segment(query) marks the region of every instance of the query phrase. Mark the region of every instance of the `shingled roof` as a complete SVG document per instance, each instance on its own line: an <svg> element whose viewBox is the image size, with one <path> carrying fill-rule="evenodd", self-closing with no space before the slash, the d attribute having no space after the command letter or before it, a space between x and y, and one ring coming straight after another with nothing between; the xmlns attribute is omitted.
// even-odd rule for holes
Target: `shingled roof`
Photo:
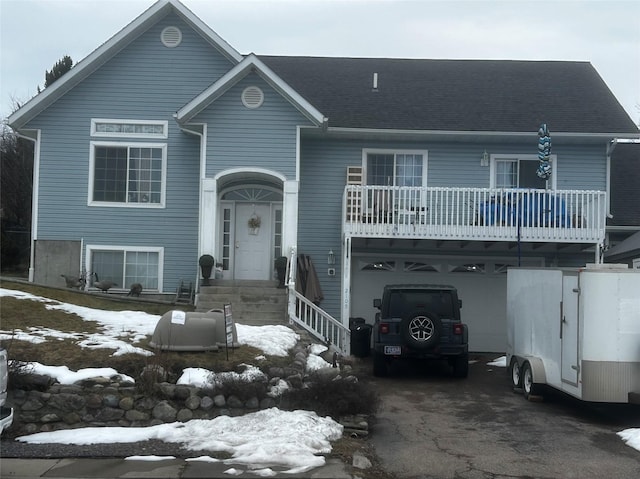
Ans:
<svg viewBox="0 0 640 479"><path fill-rule="evenodd" d="M591 64L587 62L474 60L449 60L260 56L261 60L329 119L328 127L381 129L459 131L526 132L544 122L550 125L554 132L638 134L638 129ZM377 89L373 88L373 73L377 73Z"/></svg>

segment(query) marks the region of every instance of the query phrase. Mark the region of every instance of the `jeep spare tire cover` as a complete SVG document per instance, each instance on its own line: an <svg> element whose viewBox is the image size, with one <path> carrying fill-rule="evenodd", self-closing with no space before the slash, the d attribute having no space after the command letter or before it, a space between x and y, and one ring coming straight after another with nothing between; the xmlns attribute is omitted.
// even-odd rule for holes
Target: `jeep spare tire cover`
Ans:
<svg viewBox="0 0 640 479"><path fill-rule="evenodd" d="M435 313L420 311L416 311L403 320L401 324L401 334L404 341L407 346L414 349L428 349L433 347L438 344L441 333L442 325L440 318Z"/></svg>

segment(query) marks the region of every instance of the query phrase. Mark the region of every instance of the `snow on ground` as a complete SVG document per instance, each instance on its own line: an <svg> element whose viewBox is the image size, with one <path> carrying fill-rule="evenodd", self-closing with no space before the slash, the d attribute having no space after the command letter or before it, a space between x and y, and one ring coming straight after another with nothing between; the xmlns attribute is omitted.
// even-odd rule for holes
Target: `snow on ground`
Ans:
<svg viewBox="0 0 640 479"><path fill-rule="evenodd" d="M500 367L506 367L506 356L501 356L486 364L489 366Z"/></svg>
<svg viewBox="0 0 640 479"><path fill-rule="evenodd" d="M270 468L285 469L287 473L296 474L323 465L326 459L321 455L332 451L330 442L341 438L343 427L331 418L322 418L309 411L284 411L274 408L236 417L221 416L211 420L193 420L186 423L174 423L142 428L99 427L49 432L20 437L16 440L31 443L94 444L124 442L136 442L154 439L181 444L191 451L217 451L229 453L232 457L224 462L236 466L224 472L231 475L238 475L249 469L255 475L267 477L277 474ZM98 322L102 331L98 334L68 333L47 328L33 328L17 331L0 331L0 340L13 338L37 343L59 339L72 339L85 348L102 347L116 349L115 355L130 352L147 355L153 353L129 345L153 333L160 316L132 311L106 311L72 305L14 290L0 288L0 296L11 296L19 299L44 302L48 309L55 309L76 314L85 320ZM299 336L287 326L249 326L236 323L238 342L261 349L265 355L286 356L297 343ZM177 383L201 386L229 379L251 381L265 376L256 366L247 365L243 373L227 372L216 373L202 368L186 368ZM63 384L70 384L90 377L103 376L111 377L120 374L113 368L89 368L73 372L67 366L49 366L34 362L27 365L34 373L48 375ZM316 355L327 349L322 346L309 352L309 357L315 368L330 365ZM173 458L172 456L132 456L126 459L157 461ZM271 389L269 395L278 396L289 386L282 381ZM208 456L198 456L190 460L215 462L219 460ZM265 356L257 356L257 360L264 360ZM134 379L121 375L124 380Z"/></svg>
<svg viewBox="0 0 640 479"><path fill-rule="evenodd" d="M324 457L318 455L331 451L330 442L339 438L342 433L342 426L329 418L320 418L314 412L304 411L285 412L274 408L234 418L223 416L210 420L193 420L186 423L166 424L144 428L90 428L34 434L17 438L23 442L44 443L89 444L119 442L135 442L153 439L182 443L184 447L194 451L203 450L225 451L233 455L225 463L243 465L255 475L270 476L275 474L271 467L289 468L287 472L295 474L324 464ZM87 348L109 348L117 350L114 355L132 352L143 355L154 354L130 344L152 334L160 316L134 311L105 311L68 304L20 291L0 288L0 296L11 296L19 299L44 302L48 309L55 309L76 314L85 320L99 322L103 331L98 334L67 333L46 328L30 328L26 331L0 331L0 339L12 338L39 343L52 339L76 339L80 346ZM299 336L288 327L279 325L261 326L240 325L236 323L238 342L261 349L266 355L285 356L297 343ZM217 373L199 368L186 368L178 382L197 386L231 377L250 381L262 374L257 367L248 365L243 373ZM75 372L64 366L53 367L31 362L34 372L49 375L66 384L99 374L110 376L119 373L111 368L88 369ZM332 366L319 356L327 348L321 345L314 345L310 348L307 364L309 371ZM640 450L640 428L622 430L618 435L631 447ZM502 356L486 364L493 367L506 367L506 357ZM277 397L288 386L282 382L272 388L269 394ZM243 469L231 468L224 472L231 475L243 474ZM199 456L191 460L216 461L208 456ZM146 456L150 460L160 460L164 457Z"/></svg>
<svg viewBox="0 0 640 479"><path fill-rule="evenodd" d="M37 362L24 363L24 368L31 373L48 376L54 379L61 384L69 385L86 379L98 377L107 377L120 376L124 381L136 382L129 376L118 373L114 368L87 368L77 371L72 371L66 366L49 366L43 365Z"/></svg>
<svg viewBox="0 0 640 479"><path fill-rule="evenodd" d="M114 443L131 443L153 439L171 443L178 443L183 447L192 451L208 451L225 452L231 455L224 463L243 467L254 472L274 467L284 468L286 473L296 474L324 465L326 459L321 455L331 452L331 443L342 436L343 426L329 417L323 418L311 411L283 411L276 408L271 408L237 417L220 416L210 420L192 420L185 423L177 422L148 427L95 427L40 433L18 437L18 441L34 444L59 443L80 445ZM211 461L215 459L201 456L193 459ZM162 460L157 456L149 456L146 460ZM131 458L140 459L139 455Z"/></svg>
<svg viewBox="0 0 640 479"><path fill-rule="evenodd" d="M7 340L13 338L38 343L45 341L49 338L75 339L81 347L92 349L97 348L107 348L115 350L114 356L130 353L152 355L152 352L131 345L153 334L160 316L137 311L108 311L73 305L15 290L0 288L0 297L9 296L19 299L43 302L47 309L53 309L80 316L83 320L98 322L103 332L94 334L68 333L47 328L31 328L27 331L22 330L8 331L0 330L0 339ZM297 343L299 335L285 325L252 326L235 323L240 345L249 345L262 350L265 354L273 356L285 356Z"/></svg>

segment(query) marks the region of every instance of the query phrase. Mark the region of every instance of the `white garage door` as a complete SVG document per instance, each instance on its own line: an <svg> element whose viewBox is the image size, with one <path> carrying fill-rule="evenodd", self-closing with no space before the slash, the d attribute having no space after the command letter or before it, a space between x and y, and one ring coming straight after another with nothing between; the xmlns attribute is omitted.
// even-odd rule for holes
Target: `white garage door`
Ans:
<svg viewBox="0 0 640 479"><path fill-rule="evenodd" d="M374 257L354 256L352 267L351 308L351 317L363 317L368 323L372 324L377 310L373 306L373 298L381 298L383 287L387 284L417 284L421 283L446 284L456 287L463 304L461 312L462 320L469 326L469 351L503 353L506 349L506 271L508 266L514 266L513 260L486 260L444 259L440 258L415 260L403 258L397 258L382 260Z"/></svg>

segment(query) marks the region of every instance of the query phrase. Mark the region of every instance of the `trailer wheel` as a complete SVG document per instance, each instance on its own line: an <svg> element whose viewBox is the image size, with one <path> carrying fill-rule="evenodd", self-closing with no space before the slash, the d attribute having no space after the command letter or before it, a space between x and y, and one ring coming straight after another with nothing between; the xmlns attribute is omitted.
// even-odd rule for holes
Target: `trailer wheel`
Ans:
<svg viewBox="0 0 640 479"><path fill-rule="evenodd" d="M522 388L522 378L521 369L516 359L512 357L509 368L510 377L513 388L518 389Z"/></svg>
<svg viewBox="0 0 640 479"><path fill-rule="evenodd" d="M529 362L525 362L522 367L521 379L524 396L528 400L530 396L538 394L538 386L533 381L533 376L531 366Z"/></svg>

